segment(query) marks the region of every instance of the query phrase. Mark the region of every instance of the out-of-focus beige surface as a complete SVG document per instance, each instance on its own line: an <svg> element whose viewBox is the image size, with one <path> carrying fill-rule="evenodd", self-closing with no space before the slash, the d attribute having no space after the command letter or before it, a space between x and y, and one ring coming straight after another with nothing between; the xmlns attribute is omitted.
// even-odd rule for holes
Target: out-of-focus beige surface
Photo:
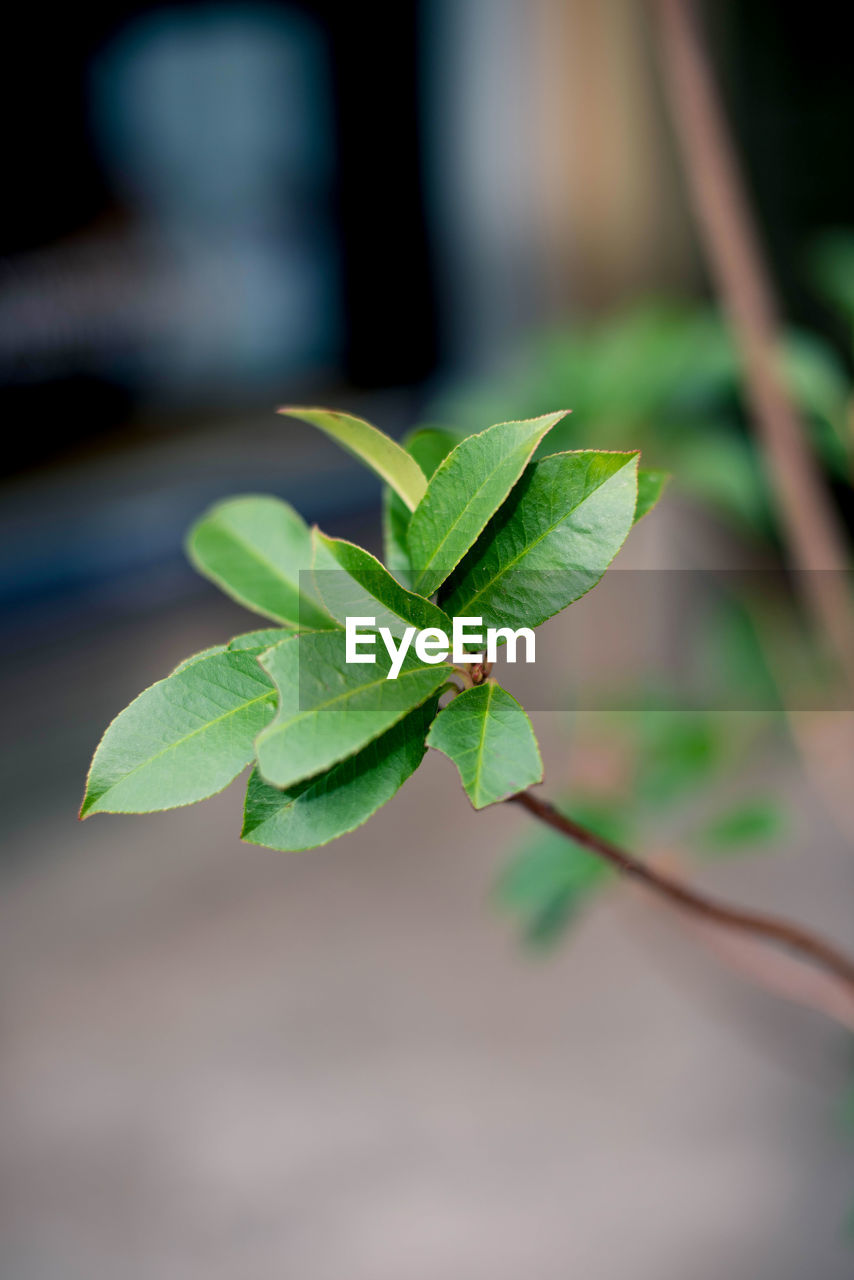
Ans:
<svg viewBox="0 0 854 1280"><path fill-rule="evenodd" d="M196 1279L393 1280L559 1278L694 1280L849 1277L854 1259L843 1230L852 1188L852 1156L834 1116L851 1050L842 1033L820 1017L750 989L725 971L669 918L620 890L595 906L552 959L526 957L487 900L495 869L527 819L506 807L475 815L445 760L431 756L395 801L362 830L312 854L280 855L238 844L240 788L203 805L165 815L75 821L73 812L89 751L109 716L183 654L243 627L242 614L206 596L77 637L68 658L49 645L21 658L2 696L14 733L4 766L10 829L0 902L2 1057L0 1076L0 1216L3 1280ZM854 861L803 791L793 769L778 780L809 813L809 838L785 853L703 871L706 883L735 897L793 913L849 941ZM559 774L566 748L553 716L538 715L548 773Z"/></svg>

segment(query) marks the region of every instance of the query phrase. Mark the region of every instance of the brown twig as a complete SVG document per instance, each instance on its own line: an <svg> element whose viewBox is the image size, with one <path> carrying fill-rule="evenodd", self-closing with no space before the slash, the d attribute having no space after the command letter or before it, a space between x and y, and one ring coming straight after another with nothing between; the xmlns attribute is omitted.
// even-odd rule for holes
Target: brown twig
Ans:
<svg viewBox="0 0 854 1280"><path fill-rule="evenodd" d="M848 564L841 524L830 504L804 428L783 380L780 365L780 332L776 302L734 149L690 0L651 0L672 115L704 251L722 303L728 315L742 362L745 383L766 465L773 483L784 533L796 568L815 571L797 575L805 600L847 679L854 687L854 632L843 572Z"/></svg>
<svg viewBox="0 0 854 1280"><path fill-rule="evenodd" d="M529 790L511 797L512 801L525 808L539 820L586 849L602 858L619 871L680 909L709 922L779 945L807 959L841 979L850 992L854 994L854 960L839 949L798 925L774 917L729 906L652 867L558 811L550 802L541 798Z"/></svg>
<svg viewBox="0 0 854 1280"><path fill-rule="evenodd" d="M838 976L821 969L799 957L765 945L763 940L746 934L737 934L698 919L689 920L684 921L694 937L703 944L727 967L744 979L793 1003L815 1010L832 1019L850 1031L854 1031L854 992L839 980Z"/></svg>

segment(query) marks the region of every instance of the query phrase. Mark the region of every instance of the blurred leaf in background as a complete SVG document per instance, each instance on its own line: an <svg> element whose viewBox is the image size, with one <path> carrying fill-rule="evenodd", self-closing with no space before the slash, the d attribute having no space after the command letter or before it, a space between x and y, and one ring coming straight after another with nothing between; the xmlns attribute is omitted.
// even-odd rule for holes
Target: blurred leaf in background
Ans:
<svg viewBox="0 0 854 1280"><path fill-rule="evenodd" d="M737 806L715 818L699 831L695 839L697 845L703 852L713 856L722 856L742 853L746 848L769 847L783 832L784 824L778 803L770 797L751 800Z"/></svg>
<svg viewBox="0 0 854 1280"><path fill-rule="evenodd" d="M632 710L577 713L572 722L569 768L570 782L562 807L579 822L617 844L691 858L732 857L773 850L788 828L785 801L772 794L759 791L748 764L765 756L755 749L764 735L780 736L776 714L679 709L661 710L661 699L650 696L649 704ZM605 866L554 833L533 832L517 846L495 887L498 905L518 918L525 941L542 946L555 944L600 890L607 888L613 877Z"/></svg>
<svg viewBox="0 0 854 1280"><path fill-rule="evenodd" d="M773 497L745 405L738 355L723 317L707 305L651 300L601 320L539 334L515 359L486 380L451 389L433 407L431 419L468 434L501 417L530 417L557 403L573 406L572 416L556 426L539 452L596 447L606 438L611 449L641 449L643 469L665 465L673 474L673 490L700 502L730 526L734 535L776 562L780 548ZM758 736L771 732L780 740L784 725L780 681L813 680L814 673L799 668L804 641L802 622L780 575L778 597L750 588L717 602L699 642L718 687L727 691L732 706L764 706L764 713L743 717L667 705L657 690L625 690L623 705L637 708L608 718L610 734L619 736L630 771L610 788L590 788L570 778L569 813L622 839L655 838L671 827L669 845L696 856L732 856L770 847L786 829L785 804L777 797L745 793L745 759ZM533 837L514 854L498 885L498 901L521 917L527 939L553 944L608 877L586 855L547 835ZM849 425L852 390L846 360L823 335L799 329L786 332L781 353L783 376L811 434L814 449L831 483L851 476L854 435ZM824 297L854 326L854 233L837 231L820 238L809 259L813 281ZM572 757L581 759L598 736L590 717L577 716L572 723ZM707 803L701 825L690 811L701 795Z"/></svg>
<svg viewBox="0 0 854 1280"><path fill-rule="evenodd" d="M820 295L835 307L850 324L854 326L854 231L847 229L828 230L816 240L808 256L808 263L814 284Z"/></svg>
<svg viewBox="0 0 854 1280"><path fill-rule="evenodd" d="M567 928L596 892L611 881L615 874L599 859L567 841L566 837L554 831L536 832L523 842L504 868L495 886L495 900L502 909L519 918L524 938L532 946L546 948L558 942ZM622 841L628 837L628 830L618 813L591 803L585 805L570 798L568 810L592 830L611 840Z"/></svg>
<svg viewBox="0 0 854 1280"><path fill-rule="evenodd" d="M775 542L774 506L749 423L742 393L739 360L724 319L707 306L662 301L646 302L598 322L539 334L506 368L493 372L487 382L454 388L433 406L432 418L467 433L510 413L521 418L533 416L555 402L571 405L574 413L550 434L547 451L594 447L607 438L610 448L642 448L644 466L664 466L674 473L676 488L699 498L760 540ZM851 444L845 420L851 382L842 358L822 336L801 330L786 333L782 355L784 375L811 432L817 453L832 477L849 473ZM854 240L846 240L845 261L854 261ZM849 288L854 301L854 273Z"/></svg>

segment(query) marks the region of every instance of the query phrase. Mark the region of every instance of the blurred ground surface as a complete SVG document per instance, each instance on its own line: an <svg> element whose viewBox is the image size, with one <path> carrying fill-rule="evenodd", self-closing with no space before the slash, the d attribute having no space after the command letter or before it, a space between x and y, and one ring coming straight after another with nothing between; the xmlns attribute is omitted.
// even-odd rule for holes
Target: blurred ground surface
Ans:
<svg viewBox="0 0 854 1280"><path fill-rule="evenodd" d="M648 1280L843 1280L854 1268L843 1225L854 1193L853 1158L834 1115L851 1048L833 1025L741 984L656 910L619 891L595 906L559 953L545 962L526 956L487 901L495 866L526 818L504 809L474 815L443 759L431 758L393 803L361 831L311 855L278 855L238 844L240 788L199 807L146 818L100 817L81 825L74 816L90 751L113 713L183 655L246 627L246 616L203 591L154 610L96 613L46 642L33 635L6 666L2 696L9 725L2 768L8 836L0 900L2 1059L0 1066L0 1274L9 1280L267 1280L273 1275L303 1280L518 1280ZM786 853L703 871L708 884L739 899L793 913L850 943L854 858L783 763L778 781L804 808L807 836ZM565 749L553 716L540 714L547 773L559 773Z"/></svg>

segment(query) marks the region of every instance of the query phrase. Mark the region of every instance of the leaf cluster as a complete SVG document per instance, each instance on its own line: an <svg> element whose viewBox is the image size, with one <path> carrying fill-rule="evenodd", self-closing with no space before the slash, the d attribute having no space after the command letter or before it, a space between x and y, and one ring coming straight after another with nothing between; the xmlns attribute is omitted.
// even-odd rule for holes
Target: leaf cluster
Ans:
<svg viewBox="0 0 854 1280"><path fill-rule="evenodd" d="M388 681L389 658L378 645L375 665L347 663L344 624L348 615L374 616L378 627L449 627L449 616L481 616L485 626L535 627L579 598L600 579L633 526L655 503L667 478L660 472L638 472L638 453L579 450L534 456L565 413L501 423L462 440L435 430L416 431L402 446L356 416L328 410L299 408L281 411L315 425L371 467L384 480L384 565L362 547L309 528L291 505L271 496L241 496L221 502L202 516L190 532L187 551L195 567L231 597L272 624L190 657L135 699L108 727L93 757L80 813L142 813L189 804L222 790L250 764L242 834L248 842L286 851L314 848L358 827L395 795L431 746L451 759L475 808L496 803L542 780L542 762L531 724L521 705L476 664L458 671L447 662L427 663L408 651L397 679Z"/></svg>

